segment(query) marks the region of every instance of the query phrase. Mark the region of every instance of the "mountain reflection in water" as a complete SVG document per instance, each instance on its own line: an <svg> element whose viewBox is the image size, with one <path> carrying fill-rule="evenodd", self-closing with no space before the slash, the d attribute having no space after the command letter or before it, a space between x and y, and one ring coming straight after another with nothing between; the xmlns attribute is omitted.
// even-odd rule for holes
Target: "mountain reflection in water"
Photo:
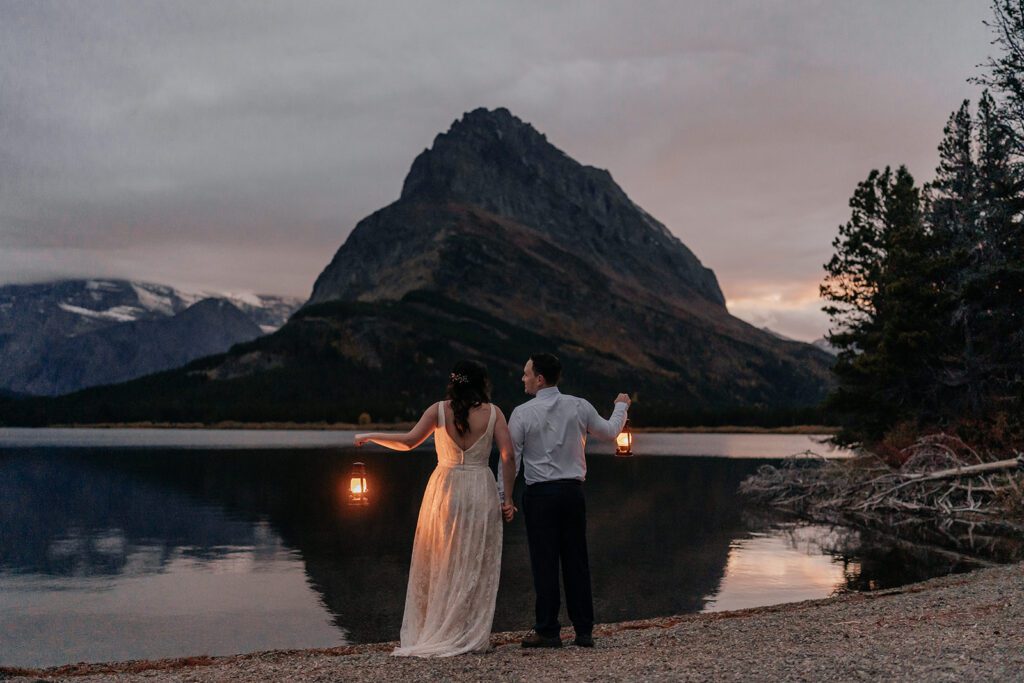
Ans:
<svg viewBox="0 0 1024 683"><path fill-rule="evenodd" d="M11 449L0 452L0 665L45 665L76 661L225 653L273 648L312 647L397 639L402 616L410 550L422 491L435 462L432 452L401 454L351 450ZM589 537L596 615L603 622L760 605L828 595L837 590L887 586L964 568L936 558L913 558L888 547L873 548L847 530L784 525L745 512L735 488L761 461L718 458L617 458L591 455L587 483ZM533 595L524 527L520 518L505 527L502 574L494 630L527 629L532 623ZM347 475L356 459L366 462L371 502L364 507L346 505Z"/></svg>

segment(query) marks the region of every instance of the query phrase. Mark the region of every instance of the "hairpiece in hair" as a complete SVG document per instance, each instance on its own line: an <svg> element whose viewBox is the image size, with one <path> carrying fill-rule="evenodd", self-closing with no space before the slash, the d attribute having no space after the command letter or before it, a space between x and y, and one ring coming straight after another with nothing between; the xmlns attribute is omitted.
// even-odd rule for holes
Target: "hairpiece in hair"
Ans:
<svg viewBox="0 0 1024 683"><path fill-rule="evenodd" d="M450 373L450 381L453 383L458 383L463 384L470 382L467 376L461 373Z"/></svg>

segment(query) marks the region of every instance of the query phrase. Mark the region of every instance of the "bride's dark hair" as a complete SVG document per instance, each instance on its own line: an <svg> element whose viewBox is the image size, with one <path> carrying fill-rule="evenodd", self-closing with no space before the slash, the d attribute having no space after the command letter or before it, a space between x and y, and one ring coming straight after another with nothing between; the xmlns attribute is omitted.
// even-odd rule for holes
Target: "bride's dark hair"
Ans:
<svg viewBox="0 0 1024 683"><path fill-rule="evenodd" d="M445 397L450 400L454 416L454 425L457 432L461 435L469 431L469 413L472 408L490 402L490 382L486 366L477 361L469 360L462 360L455 364L450 374Z"/></svg>

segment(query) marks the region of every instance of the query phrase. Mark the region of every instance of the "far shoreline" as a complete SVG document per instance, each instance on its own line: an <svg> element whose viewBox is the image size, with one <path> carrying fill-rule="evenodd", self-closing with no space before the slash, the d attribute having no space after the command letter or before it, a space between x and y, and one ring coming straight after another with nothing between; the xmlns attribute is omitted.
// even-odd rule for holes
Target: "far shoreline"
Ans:
<svg viewBox="0 0 1024 683"><path fill-rule="evenodd" d="M213 423L191 422L184 423L143 421L124 423L78 423L56 424L29 428L36 429L183 429L206 430L254 430L339 431L400 431L412 429L414 422L358 424L339 422L335 423L321 422L300 423L292 422L252 422L224 421ZM664 427L631 427L633 433L692 434L771 434L794 435L831 435L838 431L837 427L822 425L797 425L778 427L768 427L726 425L720 426ZM0 425L16 429L17 425Z"/></svg>

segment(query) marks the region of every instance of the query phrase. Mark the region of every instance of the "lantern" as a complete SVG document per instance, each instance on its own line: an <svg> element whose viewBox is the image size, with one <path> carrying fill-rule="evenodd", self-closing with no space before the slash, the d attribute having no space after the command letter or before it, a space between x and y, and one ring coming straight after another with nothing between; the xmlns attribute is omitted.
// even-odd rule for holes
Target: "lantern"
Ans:
<svg viewBox="0 0 1024 683"><path fill-rule="evenodd" d="M355 505L367 505L369 501L368 499L366 469L364 463L357 462L353 464L349 479L349 503Z"/></svg>
<svg viewBox="0 0 1024 683"><path fill-rule="evenodd" d="M616 456L625 457L633 456L632 445L632 433L630 429L629 420L627 419L622 430L616 438Z"/></svg>

